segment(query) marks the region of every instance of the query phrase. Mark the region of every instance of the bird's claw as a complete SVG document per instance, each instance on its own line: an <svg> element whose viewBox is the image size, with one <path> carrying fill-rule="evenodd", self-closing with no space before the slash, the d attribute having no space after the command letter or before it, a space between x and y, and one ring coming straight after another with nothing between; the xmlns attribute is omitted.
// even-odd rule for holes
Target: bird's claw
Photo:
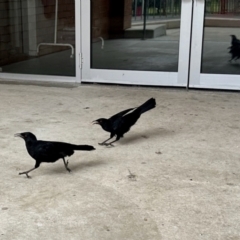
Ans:
<svg viewBox="0 0 240 240"><path fill-rule="evenodd" d="M109 146L114 147L114 145L110 143L107 143L106 146Z"/></svg>
<svg viewBox="0 0 240 240"><path fill-rule="evenodd" d="M65 168L70 174L71 171L72 170L67 167L68 163L65 164Z"/></svg>
<svg viewBox="0 0 240 240"><path fill-rule="evenodd" d="M109 146L114 147L114 145L110 143L98 143L99 145L104 146Z"/></svg>
<svg viewBox="0 0 240 240"><path fill-rule="evenodd" d="M102 143L97 143L102 146L107 146L109 144L104 142Z"/></svg>
<svg viewBox="0 0 240 240"><path fill-rule="evenodd" d="M105 143L104 145L108 147L109 146L113 147L115 146L111 143Z"/></svg>
<svg viewBox="0 0 240 240"><path fill-rule="evenodd" d="M25 172L22 172L18 174L20 175L24 174L28 177L26 178L32 178L28 175L29 174Z"/></svg>

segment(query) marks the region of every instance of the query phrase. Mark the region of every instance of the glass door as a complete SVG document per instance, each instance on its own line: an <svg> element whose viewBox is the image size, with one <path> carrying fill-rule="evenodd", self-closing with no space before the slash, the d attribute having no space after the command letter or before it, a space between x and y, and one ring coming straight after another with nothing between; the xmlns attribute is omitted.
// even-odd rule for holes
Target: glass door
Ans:
<svg viewBox="0 0 240 240"><path fill-rule="evenodd" d="M82 12L81 16L82 28L82 82L116 83L127 84L169 86L187 86L189 70L190 38L192 14L192 0L117 0L107 0L105 1L99 0L82 1Z"/></svg>
<svg viewBox="0 0 240 240"><path fill-rule="evenodd" d="M190 76L189 86L197 88L229 89L240 89L240 0L196 0L194 3L192 37L192 49L191 53Z"/></svg>
<svg viewBox="0 0 240 240"><path fill-rule="evenodd" d="M78 67L79 60L80 44L75 44L75 39L80 42L80 1L70 0L53 0L49 1L43 0L32 0L12 1L2 0L0 6L0 78L5 79L10 79L60 81L72 81L70 82L80 81L80 70Z"/></svg>

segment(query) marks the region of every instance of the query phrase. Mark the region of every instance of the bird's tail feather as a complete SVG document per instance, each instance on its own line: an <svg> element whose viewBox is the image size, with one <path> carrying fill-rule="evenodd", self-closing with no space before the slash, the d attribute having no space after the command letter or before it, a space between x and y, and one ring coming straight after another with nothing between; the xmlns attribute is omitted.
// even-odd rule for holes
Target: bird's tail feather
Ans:
<svg viewBox="0 0 240 240"><path fill-rule="evenodd" d="M140 112L141 114L151 109L155 108L156 104L156 102L154 98L151 98L148 100L136 109L140 110Z"/></svg>
<svg viewBox="0 0 240 240"><path fill-rule="evenodd" d="M71 145L73 146L73 150L77 150L88 151L96 150L95 149L93 146L89 145Z"/></svg>

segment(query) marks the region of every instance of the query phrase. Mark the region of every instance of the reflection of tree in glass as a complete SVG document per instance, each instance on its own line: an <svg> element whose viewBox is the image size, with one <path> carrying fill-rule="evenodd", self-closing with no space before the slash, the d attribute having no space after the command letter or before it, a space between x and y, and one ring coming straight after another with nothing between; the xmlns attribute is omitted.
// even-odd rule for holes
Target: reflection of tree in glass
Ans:
<svg viewBox="0 0 240 240"><path fill-rule="evenodd" d="M165 15L163 16L171 15L175 15L180 14L181 6L181 0L146 0L147 6L147 14L150 15ZM144 0L133 0L132 5L133 12L135 12L135 7L137 7L137 9L141 9L143 8Z"/></svg>
<svg viewBox="0 0 240 240"><path fill-rule="evenodd" d="M208 14L239 14L240 12L240 1L238 0L206 0L205 3L206 3L205 8L205 12Z"/></svg>

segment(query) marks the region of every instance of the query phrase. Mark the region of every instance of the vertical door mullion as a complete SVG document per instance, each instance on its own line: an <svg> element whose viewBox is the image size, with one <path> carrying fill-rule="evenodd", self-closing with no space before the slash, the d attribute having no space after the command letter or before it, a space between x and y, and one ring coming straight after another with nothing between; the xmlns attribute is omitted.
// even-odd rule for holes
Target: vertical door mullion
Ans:
<svg viewBox="0 0 240 240"><path fill-rule="evenodd" d="M192 34L191 44L190 63L190 68L189 83L189 87L193 87L200 84L201 61L202 57L202 49L203 33L204 17L205 1L203 0L195 0L194 2L193 9L193 13Z"/></svg>
<svg viewBox="0 0 240 240"><path fill-rule="evenodd" d="M90 0L86 1L87 0L81 0L81 10L82 8L81 15L81 42L82 58L83 56L82 63L83 61L82 68L82 80L87 80L91 78L90 70L91 52L91 2Z"/></svg>
<svg viewBox="0 0 240 240"><path fill-rule="evenodd" d="M190 45L191 39L190 41L191 36L192 6L192 0L183 0L182 2L181 11L180 32L179 56L178 65L178 83L182 85L186 85L187 86L189 71L189 63L190 49Z"/></svg>
<svg viewBox="0 0 240 240"><path fill-rule="evenodd" d="M82 31L81 26L81 0L79 1L75 1L75 55L76 53L75 57L76 61L75 60L76 68L76 82L80 83L81 82L82 74L82 69L80 69L80 57L79 57L81 54L81 29Z"/></svg>

